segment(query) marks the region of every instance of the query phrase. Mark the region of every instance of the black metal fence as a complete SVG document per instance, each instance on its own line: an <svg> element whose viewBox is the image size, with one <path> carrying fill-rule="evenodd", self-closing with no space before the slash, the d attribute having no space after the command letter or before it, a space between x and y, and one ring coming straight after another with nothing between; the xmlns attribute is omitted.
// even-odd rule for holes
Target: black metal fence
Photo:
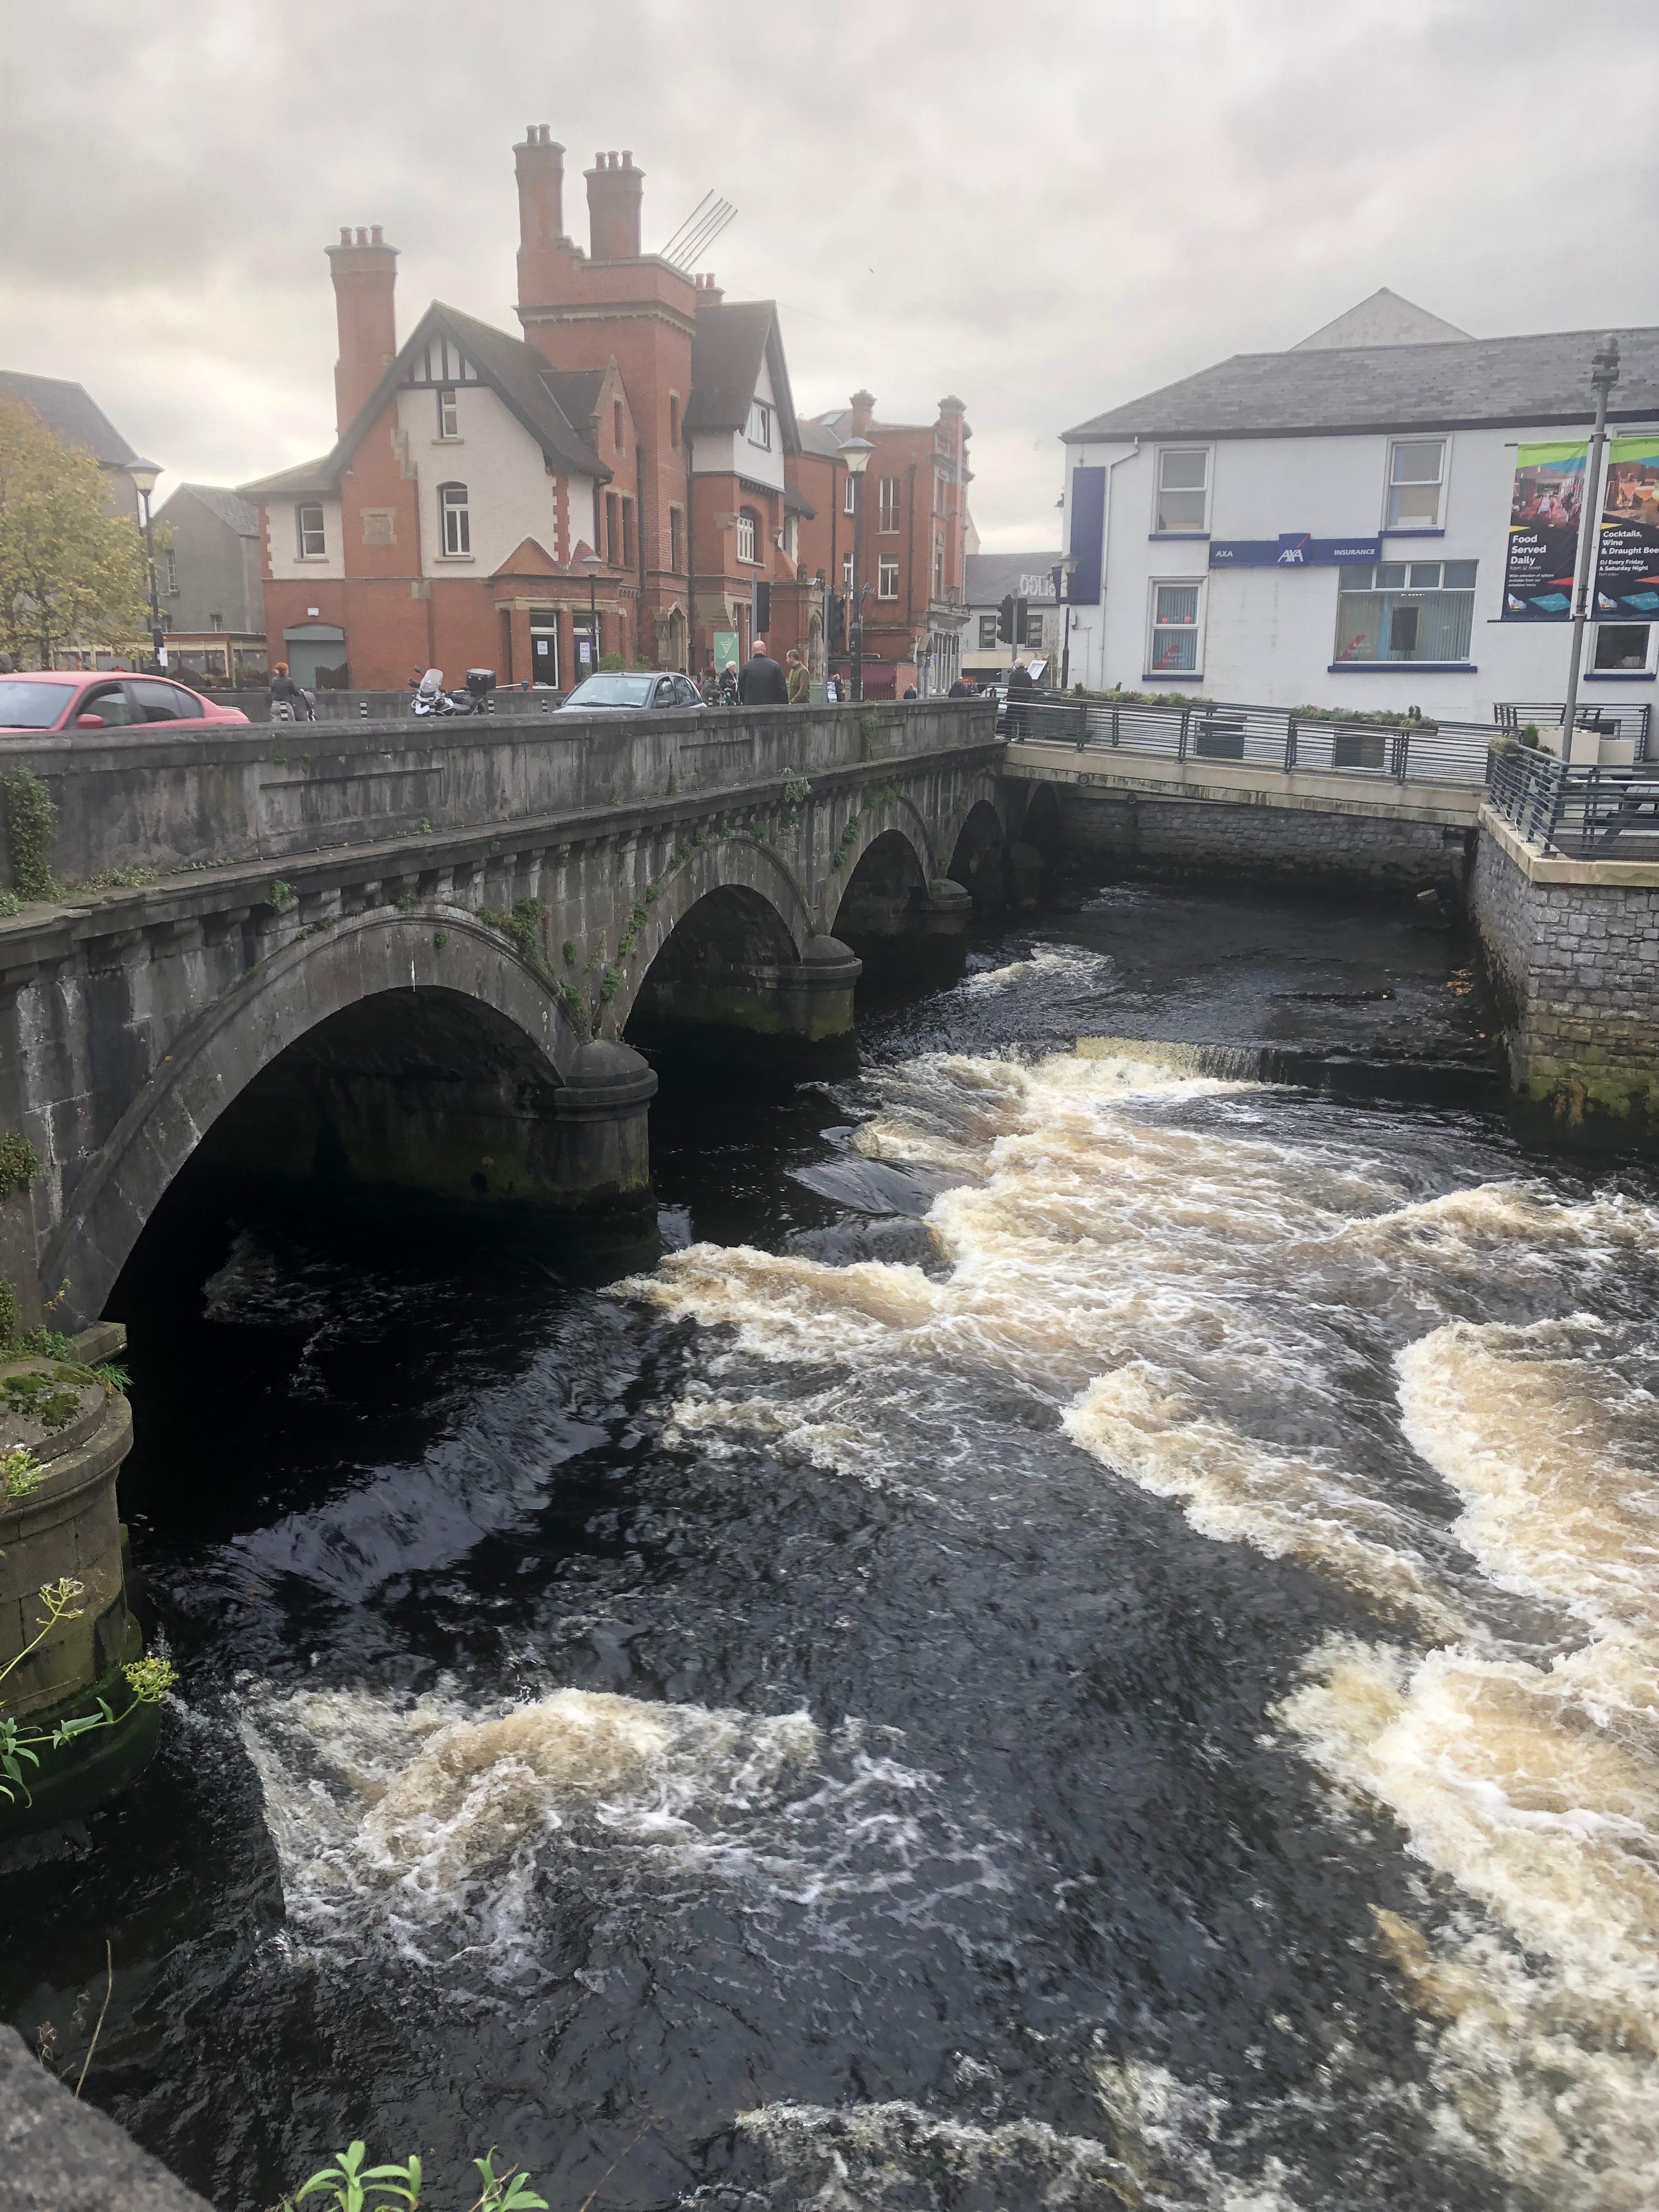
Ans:
<svg viewBox="0 0 1659 2212"><path fill-rule="evenodd" d="M1607 737L1633 741L1637 763L1648 760L1652 710L1648 703L1595 701L1579 702L1575 717L1576 727ZM1493 709L1499 728L1516 736L1529 724L1541 732L1547 729L1559 731L1565 714L1565 702L1497 702Z"/></svg>
<svg viewBox="0 0 1659 2212"><path fill-rule="evenodd" d="M1069 745L1082 752L1102 751L1164 758L1239 763L1288 774L1298 770L1334 773L1378 781L1429 781L1477 788L1486 781L1488 750L1498 732L1491 725L1462 723L1366 723L1300 714L1292 710L1215 702L1195 702L1163 707L1091 699L1018 701L1017 694L1006 708L1009 739Z"/></svg>
<svg viewBox="0 0 1659 2212"><path fill-rule="evenodd" d="M1530 843L1571 858L1607 857L1615 847L1618 858L1659 860L1659 774L1652 768L1613 768L1566 764L1554 756L1535 749L1515 745L1493 754L1487 803Z"/></svg>

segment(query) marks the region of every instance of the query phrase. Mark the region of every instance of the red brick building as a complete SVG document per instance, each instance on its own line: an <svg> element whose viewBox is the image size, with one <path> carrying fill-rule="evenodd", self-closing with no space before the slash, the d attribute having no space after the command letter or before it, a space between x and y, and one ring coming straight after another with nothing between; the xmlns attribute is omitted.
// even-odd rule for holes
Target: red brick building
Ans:
<svg viewBox="0 0 1659 2212"><path fill-rule="evenodd" d="M910 666L923 696L945 691L960 672L965 605L969 432L963 401L951 394L943 398L932 424L886 423L876 418L874 396L862 390L853 395L849 408L819 416L802 428L803 440L818 434L835 445L857 436L873 445L859 492L856 516L846 497L845 538L837 550L836 587L849 597L853 588L852 531L855 520L859 530L859 579L863 605L866 696L879 696Z"/></svg>
<svg viewBox="0 0 1659 2212"><path fill-rule="evenodd" d="M601 154L586 174L589 242L584 252L564 231L564 150L538 125L515 149L520 225L517 338L434 301L399 348L394 305L396 251L375 231L348 233L329 252L337 302L336 444L319 459L242 488L261 507L267 630L272 659L287 659L302 680L397 688L417 668L489 666L503 684L531 679L567 686L605 654L647 665L702 670L718 642L742 656L763 633L780 654L799 646L819 672L850 529L846 471L831 428L798 423L775 307L769 301L727 302L717 285L641 248L642 175L629 152ZM948 482L952 515L960 510L965 432L960 403L949 402L935 433L891 429L892 465L907 484L907 563L899 601L871 603L867 645L908 642L904 619L920 605L920 635L933 647L929 561L960 608L960 528L940 556L931 550ZM866 576L874 592L887 572L873 553Z"/></svg>

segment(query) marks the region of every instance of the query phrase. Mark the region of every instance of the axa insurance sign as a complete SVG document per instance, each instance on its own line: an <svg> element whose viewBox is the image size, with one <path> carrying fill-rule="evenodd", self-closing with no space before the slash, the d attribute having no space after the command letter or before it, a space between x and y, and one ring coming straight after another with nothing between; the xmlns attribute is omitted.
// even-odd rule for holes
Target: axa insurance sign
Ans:
<svg viewBox="0 0 1659 2212"><path fill-rule="evenodd" d="M1284 532L1274 539L1210 542L1209 564L1212 568L1327 566L1375 562L1382 557L1381 538L1320 538L1302 532Z"/></svg>

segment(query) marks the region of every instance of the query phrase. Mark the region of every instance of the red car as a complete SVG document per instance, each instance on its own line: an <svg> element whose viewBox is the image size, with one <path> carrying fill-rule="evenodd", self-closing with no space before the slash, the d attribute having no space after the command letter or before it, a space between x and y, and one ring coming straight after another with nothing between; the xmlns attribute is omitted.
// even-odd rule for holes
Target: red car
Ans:
<svg viewBox="0 0 1659 2212"><path fill-rule="evenodd" d="M71 732L140 727L200 733L203 723L246 725L248 718L238 709L219 704L167 678L119 672L64 671L0 674L0 732Z"/></svg>

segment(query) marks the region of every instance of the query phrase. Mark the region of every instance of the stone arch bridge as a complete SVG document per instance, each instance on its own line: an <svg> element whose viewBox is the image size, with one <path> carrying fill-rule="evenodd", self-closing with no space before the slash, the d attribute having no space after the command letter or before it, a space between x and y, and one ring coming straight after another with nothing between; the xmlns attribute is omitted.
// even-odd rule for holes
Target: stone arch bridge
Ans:
<svg viewBox="0 0 1659 2212"><path fill-rule="evenodd" d="M646 1112L657 1076L635 1046L700 1042L725 1055L820 1063L847 1042L861 962L958 960L973 891L995 881L1011 827L990 705L970 702L585 718L514 711L448 724L220 727L201 738L0 739L0 1135L27 1139L34 1172L0 1181L0 1267L27 1327L47 1297L58 1328L92 1321L168 1186L192 1158L583 1221L638 1213L649 1200Z"/></svg>

